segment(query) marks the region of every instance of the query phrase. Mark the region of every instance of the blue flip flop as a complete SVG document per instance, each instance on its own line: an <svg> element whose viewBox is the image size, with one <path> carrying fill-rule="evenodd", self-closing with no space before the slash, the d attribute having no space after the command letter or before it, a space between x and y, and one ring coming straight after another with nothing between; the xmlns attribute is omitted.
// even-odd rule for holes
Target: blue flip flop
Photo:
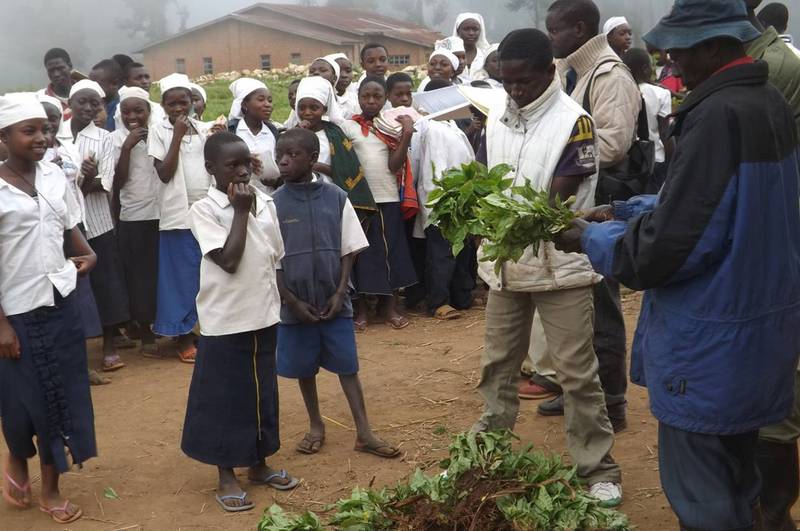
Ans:
<svg viewBox="0 0 800 531"><path fill-rule="evenodd" d="M247 496L247 492L244 492L240 495L229 495L221 496L217 495L215 496L216 500L220 505L226 512L241 512L250 510L254 508L255 504L251 502L247 504L238 507L230 506L224 503L227 500L240 500L243 504Z"/></svg>
<svg viewBox="0 0 800 531"><path fill-rule="evenodd" d="M294 489L299 484L299 480L292 477L289 482L290 483L284 484L276 483L272 480L279 479L285 479L289 478L288 474L285 469L278 472L276 472L269 475L263 480L256 480L250 479L251 482L257 484L266 485L280 491L286 491Z"/></svg>

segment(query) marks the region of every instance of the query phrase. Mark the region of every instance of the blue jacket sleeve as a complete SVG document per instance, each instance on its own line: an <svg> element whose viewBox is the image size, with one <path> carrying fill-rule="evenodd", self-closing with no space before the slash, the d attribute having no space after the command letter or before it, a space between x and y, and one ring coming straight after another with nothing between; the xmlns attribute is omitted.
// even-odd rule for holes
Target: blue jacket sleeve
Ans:
<svg viewBox="0 0 800 531"><path fill-rule="evenodd" d="M645 212L652 211L655 207L658 199L658 195L640 195L633 197L626 201L616 201L612 202L613 213L616 220L627 221L640 215Z"/></svg>
<svg viewBox="0 0 800 531"><path fill-rule="evenodd" d="M613 278L614 257L616 249L617 243L624 235L628 224L620 220L601 223L592 223L584 232L581 238L582 248L584 252L589 258L595 271L608 278Z"/></svg>

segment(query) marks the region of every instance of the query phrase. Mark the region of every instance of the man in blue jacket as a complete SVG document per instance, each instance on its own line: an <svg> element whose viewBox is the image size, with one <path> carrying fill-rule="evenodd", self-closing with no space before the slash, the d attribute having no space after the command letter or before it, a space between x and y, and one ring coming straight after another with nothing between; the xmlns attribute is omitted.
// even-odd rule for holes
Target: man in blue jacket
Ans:
<svg viewBox="0 0 800 531"><path fill-rule="evenodd" d="M786 419L792 408L794 375L800 350L800 201L797 135L791 111L779 91L769 84L767 64L747 58L743 44L759 35L748 21L744 2L725 0L677 0L670 14L643 38L649 45L669 51L692 91L678 111L674 131L678 148L659 196L643 196L593 211L586 219L605 223L576 222L558 243L561 250L584 250L597 271L635 290L646 290L632 353L631 380L648 388L652 412L659 421L659 456L662 487L684 530L752 529L760 525L759 480L755 454L759 428ZM759 382L759 393L751 393L753 381Z"/></svg>

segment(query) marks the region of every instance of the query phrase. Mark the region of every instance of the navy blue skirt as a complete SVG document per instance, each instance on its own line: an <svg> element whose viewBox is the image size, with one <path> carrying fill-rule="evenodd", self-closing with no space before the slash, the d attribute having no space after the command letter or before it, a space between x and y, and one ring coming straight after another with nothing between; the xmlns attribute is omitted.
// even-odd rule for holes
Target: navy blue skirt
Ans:
<svg viewBox="0 0 800 531"><path fill-rule="evenodd" d="M128 295L122 263L120 257L116 235L114 231L109 231L88 241L97 256L97 264L89 276L100 319L104 327L120 325L130 320Z"/></svg>
<svg viewBox="0 0 800 531"><path fill-rule="evenodd" d="M366 231L369 247L357 255L352 276L358 295L390 295L396 290L417 284L417 278L410 252L399 202L378 204L378 214L370 218Z"/></svg>
<svg viewBox="0 0 800 531"><path fill-rule="evenodd" d="M2 414L2 429L8 449L15 457L27 459L37 454L32 438L36 437L42 462L55 466L60 474L69 471L66 449L71 454L72 462L79 465L97 454L93 409L88 378L87 353L77 296L74 292L65 298L56 295L55 307L42 307L29 312L7 317L20 342L21 355L20 359L0 359L0 410Z"/></svg>
<svg viewBox="0 0 800 531"><path fill-rule="evenodd" d="M278 392L275 355L276 349L277 327L273 326L257 331L221 336L201 336L190 387L181 447L186 455L200 462L225 468L249 467L276 453L280 447L278 413Z"/></svg>

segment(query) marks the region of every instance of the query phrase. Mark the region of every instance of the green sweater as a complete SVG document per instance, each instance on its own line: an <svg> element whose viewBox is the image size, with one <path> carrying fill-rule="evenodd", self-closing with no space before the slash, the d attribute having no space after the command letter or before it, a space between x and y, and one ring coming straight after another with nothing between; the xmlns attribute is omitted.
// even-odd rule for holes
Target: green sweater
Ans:
<svg viewBox="0 0 800 531"><path fill-rule="evenodd" d="M769 80L784 96L792 110L799 137L800 139L800 59L780 38L775 28L770 27L758 38L746 44L746 53L755 60L763 60L769 65Z"/></svg>

